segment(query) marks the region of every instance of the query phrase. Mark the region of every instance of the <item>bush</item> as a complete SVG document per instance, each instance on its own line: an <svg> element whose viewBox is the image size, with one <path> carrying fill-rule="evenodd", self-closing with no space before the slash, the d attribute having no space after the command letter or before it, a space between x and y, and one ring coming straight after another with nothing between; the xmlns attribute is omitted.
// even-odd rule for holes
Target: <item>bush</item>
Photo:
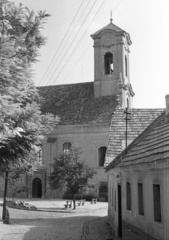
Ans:
<svg viewBox="0 0 169 240"><path fill-rule="evenodd" d="M30 210L37 210L37 208L35 206L31 205L30 204L23 201L19 201L7 200L7 202L6 202L8 207L10 207L19 209Z"/></svg>

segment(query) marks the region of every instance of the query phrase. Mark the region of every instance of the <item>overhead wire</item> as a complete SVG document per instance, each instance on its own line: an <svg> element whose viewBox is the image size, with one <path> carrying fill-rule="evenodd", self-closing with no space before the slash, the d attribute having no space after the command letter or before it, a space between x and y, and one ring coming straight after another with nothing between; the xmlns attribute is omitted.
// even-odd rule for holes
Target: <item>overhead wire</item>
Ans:
<svg viewBox="0 0 169 240"><path fill-rule="evenodd" d="M104 0L100 6L96 13L87 27L85 31L81 37L77 44L73 50L73 52L78 45L83 37L87 31L89 27L92 23L95 18L99 12L101 8L106 0ZM77 62L78 62L86 51L91 45L92 44L88 44L87 48L85 48L85 49L81 55L78 59ZM71 70L70 72L69 70L69 72L64 79L66 79L66 78L68 75L69 74L72 72L75 67L75 65ZM71 56L70 54L70 56L66 62L67 63Z"/></svg>
<svg viewBox="0 0 169 240"><path fill-rule="evenodd" d="M85 31L76 45L71 52L71 53L65 64L63 66L55 78L51 85L54 84L55 81L60 75L68 61L69 61L70 57L72 57L72 54L75 50L83 37L87 31L89 27L90 26L97 15L105 2L105 0L101 3L101 4L99 8L90 22L87 27ZM64 39L65 39L68 34L69 30L71 27L76 17L80 10L80 8L82 5L84 1L85 0L83 0L80 5L70 25L68 30L65 35L64 38L58 48L56 53L54 54L56 55L59 49L62 44ZM66 51L66 55L74 41L77 36L78 32L77 32ZM91 11L94 6L96 2L97 1L95 1L87 15L84 20L82 25L83 25ZM52 75L45 85L49 85L48 84L56 72L59 66L58 65L57 67ZM120 0L116 5L113 10L112 12L114 12L118 7L122 1L123 0ZM75 65L64 78L65 80L69 73L72 72L75 67ZM89 44L85 50L82 52L85 53L88 48L89 48L90 44ZM83 53L78 59L77 61L79 61L83 55ZM64 60L65 54L64 54L61 60L62 61ZM55 59L55 55L52 60L53 61L54 57ZM60 63L59 65L62 63L60 61ZM39 85L41 82L40 80ZM48 69L50 67L49 65ZM50 64L51 66L51 63Z"/></svg>
<svg viewBox="0 0 169 240"><path fill-rule="evenodd" d="M50 80L46 83L49 83L53 77L57 70L61 64L64 58L65 58L65 54L67 54L67 53L72 45L75 39L79 33L79 31L85 22L90 13L97 1L98 0L95 0L89 11L86 16L81 25L80 25L78 30L71 42L68 46L65 53L63 54L63 58L62 56L61 60L55 69L53 73L49 79ZM62 69L62 71L64 67L63 65ZM61 72L60 70L59 74ZM67 61L66 62L67 64Z"/></svg>
<svg viewBox="0 0 169 240"><path fill-rule="evenodd" d="M75 20L77 16L80 11L83 4L85 0L82 0L82 1L77 11L76 12L74 17L69 27L60 43L52 59L45 72L42 78L39 83L39 85L42 81L43 83L43 80L53 65L53 63L56 57L58 52L59 52L60 48L65 40Z"/></svg>
<svg viewBox="0 0 169 240"><path fill-rule="evenodd" d="M85 31L81 37L78 42L73 49L70 54L69 57L62 68L61 69L54 80L51 85L53 85L55 81L55 79L59 77L65 66L68 62L69 60L72 56L72 54L75 50L80 42L87 31L89 27L92 23L94 19L97 15L101 8L105 2L105 0L103 0L103 1L99 8L90 22ZM113 10L112 13L114 12L122 1L123 0L120 0ZM90 45L87 45L89 46L86 48L87 50ZM79 59L80 59L82 55L80 57L78 60L79 62ZM72 68L71 72L73 70ZM68 75L69 74L65 75L68 76ZM70 72L69 73L70 75ZM66 80L66 77L65 78Z"/></svg>

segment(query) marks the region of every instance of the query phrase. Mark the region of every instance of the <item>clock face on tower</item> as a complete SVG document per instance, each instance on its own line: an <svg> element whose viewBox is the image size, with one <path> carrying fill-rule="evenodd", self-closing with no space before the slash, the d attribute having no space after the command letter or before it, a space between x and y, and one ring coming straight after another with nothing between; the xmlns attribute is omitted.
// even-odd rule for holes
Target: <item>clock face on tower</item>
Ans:
<svg viewBox="0 0 169 240"><path fill-rule="evenodd" d="M104 37L102 41L102 46L110 47L111 46L115 44L113 44L114 40L112 37L112 36L107 35L105 36Z"/></svg>
<svg viewBox="0 0 169 240"><path fill-rule="evenodd" d="M106 45L109 45L110 43L110 38L108 36L106 39Z"/></svg>

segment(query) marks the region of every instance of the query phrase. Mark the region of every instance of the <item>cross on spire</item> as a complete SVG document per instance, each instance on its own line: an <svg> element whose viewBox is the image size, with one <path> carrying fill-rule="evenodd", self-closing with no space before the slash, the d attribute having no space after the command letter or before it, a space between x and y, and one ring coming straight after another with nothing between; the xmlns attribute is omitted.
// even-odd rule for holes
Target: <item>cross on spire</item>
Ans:
<svg viewBox="0 0 169 240"><path fill-rule="evenodd" d="M112 17L112 9L110 12L110 22L111 24L113 20Z"/></svg>

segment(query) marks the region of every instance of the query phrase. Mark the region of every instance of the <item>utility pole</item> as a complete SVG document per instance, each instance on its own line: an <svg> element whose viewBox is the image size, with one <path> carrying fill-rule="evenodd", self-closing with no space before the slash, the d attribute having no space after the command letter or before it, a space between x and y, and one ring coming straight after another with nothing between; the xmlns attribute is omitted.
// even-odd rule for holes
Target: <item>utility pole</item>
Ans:
<svg viewBox="0 0 169 240"><path fill-rule="evenodd" d="M124 109L125 116L124 120L126 121L126 155L127 153L127 148L128 144L127 143L128 135L128 131L127 127L128 125L128 121L132 120L131 119L131 114L132 113L128 112L128 107L126 107L125 111Z"/></svg>

